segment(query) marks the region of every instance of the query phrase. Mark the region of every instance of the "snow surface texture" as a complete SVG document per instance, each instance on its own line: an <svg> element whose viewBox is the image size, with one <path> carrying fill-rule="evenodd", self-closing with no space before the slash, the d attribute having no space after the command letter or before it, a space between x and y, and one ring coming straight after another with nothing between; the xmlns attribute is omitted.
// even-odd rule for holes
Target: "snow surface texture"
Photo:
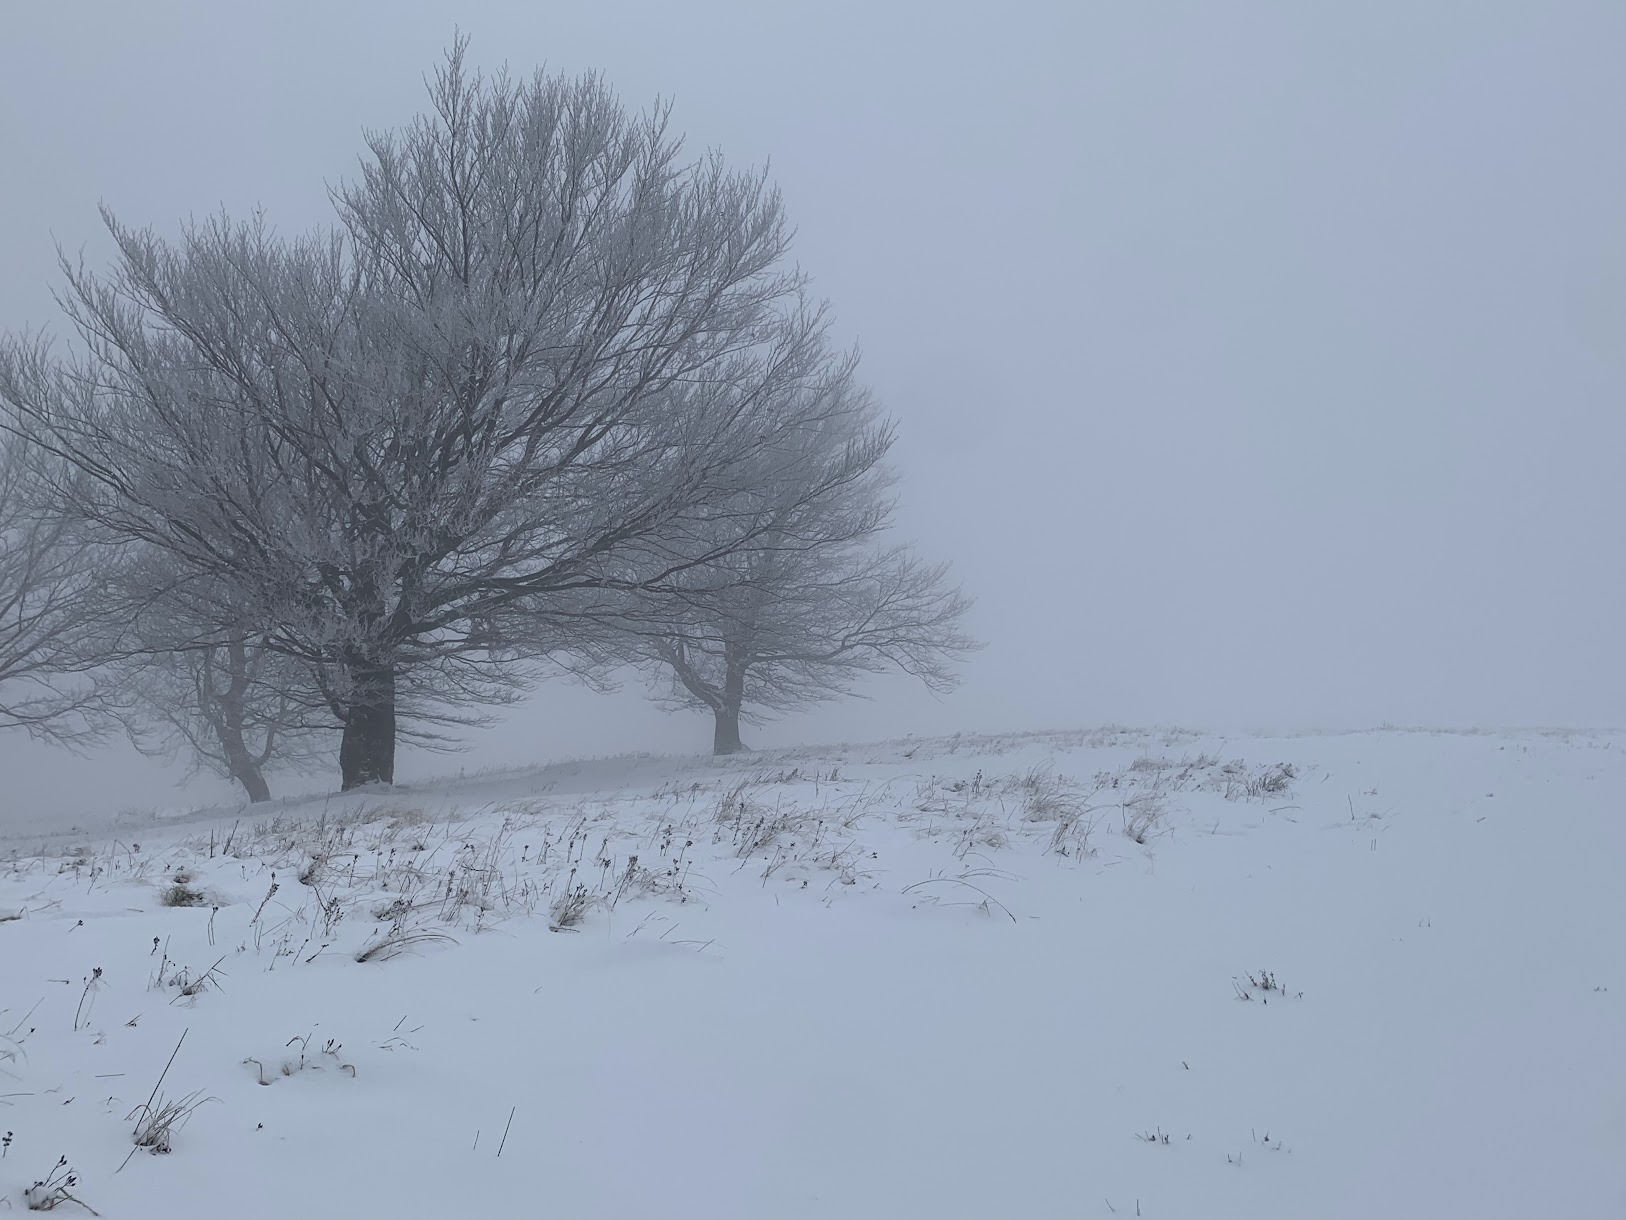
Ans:
<svg viewBox="0 0 1626 1220"><path fill-rule="evenodd" d="M89 1205L104 1216L1225 1217L1598 1217L1626 1215L1626 741L1620 733L1368 734L1261 739L1107 730L897 742L700 759L600 760L276 807L258 821L226 810L132 819L96 838L12 832L0 861L0 1193L13 1208Z"/></svg>

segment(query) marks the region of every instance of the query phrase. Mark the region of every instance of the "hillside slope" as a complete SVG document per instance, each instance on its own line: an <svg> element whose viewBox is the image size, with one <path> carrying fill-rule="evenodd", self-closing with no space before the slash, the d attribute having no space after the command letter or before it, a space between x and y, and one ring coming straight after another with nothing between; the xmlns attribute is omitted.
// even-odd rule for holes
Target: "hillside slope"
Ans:
<svg viewBox="0 0 1626 1220"><path fill-rule="evenodd" d="M1219 739L1175 731L1107 730L848 745L712 759L608 759L278 806L261 821L224 809L126 821L104 837L47 836L33 825L0 840L0 1196L115 1217L375 1215L697 1216L1608 1217L1626 1210L1626 738L1619 733L1411 733ZM169 1131L167 1156L136 1149L131 1133L168 1100L197 1108Z"/></svg>

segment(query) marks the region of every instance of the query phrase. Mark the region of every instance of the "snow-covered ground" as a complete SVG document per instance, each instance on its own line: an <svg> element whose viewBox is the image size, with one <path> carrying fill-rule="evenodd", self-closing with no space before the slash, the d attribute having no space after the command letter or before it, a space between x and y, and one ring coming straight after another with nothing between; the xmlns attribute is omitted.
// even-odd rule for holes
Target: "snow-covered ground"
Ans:
<svg viewBox="0 0 1626 1220"><path fill-rule="evenodd" d="M14 810L0 863L0 1196L113 1217L478 1216L761 1217L1600 1217L1626 1215L1626 744L1621 733L1410 733L1219 739L1172 731L1105 730L851 745L711 759L609 759L242 811L130 818L95 835L53 835ZM195 1108L159 1156L137 1148L131 1133L170 1101Z"/></svg>

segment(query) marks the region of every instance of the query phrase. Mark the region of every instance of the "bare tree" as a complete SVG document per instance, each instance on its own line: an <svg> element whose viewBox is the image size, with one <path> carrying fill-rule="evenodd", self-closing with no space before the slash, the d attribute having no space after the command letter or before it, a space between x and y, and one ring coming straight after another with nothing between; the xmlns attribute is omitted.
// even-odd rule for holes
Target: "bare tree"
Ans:
<svg viewBox="0 0 1626 1220"><path fill-rule="evenodd" d="M949 583L947 566L926 564L903 547L870 554L849 554L816 576L803 565L764 563L752 569L748 583L726 600L730 609L653 640L653 658L670 671L671 684L666 697L673 705L706 708L714 717L714 754L727 754L743 749L740 722L851 693L860 674L894 669L917 677L934 690L947 691L958 683L953 662L978 646L960 627L970 601Z"/></svg>
<svg viewBox="0 0 1626 1220"><path fill-rule="evenodd" d="M836 366L819 393L786 404L801 426L786 438L779 477L726 503L716 527L749 539L743 544L718 548L718 558L684 574L685 586L643 597L624 622L644 665L652 671L669 705L705 708L714 716L714 753L726 754L741 750L740 721L848 694L861 674L894 670L914 675L936 691L956 685L955 662L979 646L961 627L970 602L950 581L947 565L925 563L903 545L879 546L894 509L887 492L894 478L885 461L895 433L852 382L853 363Z"/></svg>
<svg viewBox="0 0 1626 1220"><path fill-rule="evenodd" d="M0 728L21 728L39 737L70 743L93 735L99 730L108 692L96 679L96 672L115 647L101 585L114 564L105 544L51 503L47 485L23 439L0 431Z"/></svg>
<svg viewBox="0 0 1626 1220"><path fill-rule="evenodd" d="M306 768L332 755L332 723L317 716L325 711L299 661L268 647L265 637L231 632L223 640L143 656L138 664L122 670L148 724L156 722L163 730L161 748L170 754L184 750L195 769L204 768L240 783L251 802L264 802L272 797L266 774L278 768ZM145 748L144 735L137 735L137 743Z"/></svg>
<svg viewBox="0 0 1626 1220"><path fill-rule="evenodd" d="M432 112L401 132L371 135L361 180L334 191L341 229L290 243L226 218L188 227L177 244L106 218L121 257L106 277L63 260L78 351L59 359L41 339L17 338L0 349L0 404L17 428L75 468L74 509L116 537L164 550L185 582L227 586L267 645L321 672L341 730L343 786L391 780L403 686L448 701L481 702L511 689L518 655L570 653L568 630L595 598L657 586L717 557L708 529L717 505L760 478L789 422L774 404L821 368L823 317L802 305L800 275L780 268L789 236L778 198L760 175L732 172L715 156L684 164L662 108L630 116L596 78L484 79L466 70L459 42L431 86Z"/></svg>
<svg viewBox="0 0 1626 1220"><path fill-rule="evenodd" d="M309 766L332 752L334 722L316 674L304 663L272 648L253 618L257 608L237 600L229 583L191 578L164 550L150 546L129 548L117 570L101 574L102 600L122 628L122 648L105 673L104 685L117 687L124 696L118 717L136 748L150 754L186 757L194 770L206 769L239 782L253 803L269 799L268 770Z"/></svg>

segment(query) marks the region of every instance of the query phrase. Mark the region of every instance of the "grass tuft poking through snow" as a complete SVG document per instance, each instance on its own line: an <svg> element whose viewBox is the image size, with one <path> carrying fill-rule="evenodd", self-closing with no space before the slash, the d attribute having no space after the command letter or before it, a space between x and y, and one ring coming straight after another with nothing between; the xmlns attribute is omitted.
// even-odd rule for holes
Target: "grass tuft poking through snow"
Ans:
<svg viewBox="0 0 1626 1220"><path fill-rule="evenodd" d="M414 931L392 930L365 945L355 953L355 960L359 963L388 960L411 950L433 944L457 943L452 937L444 933L433 931Z"/></svg>
<svg viewBox="0 0 1626 1220"><path fill-rule="evenodd" d="M125 1121L135 1123L132 1138L136 1148L155 1154L169 1154L173 1149L173 1137L199 1107L218 1098L206 1097L201 1089L177 1098L168 1098L160 1092L149 1101L138 1106L127 1115Z"/></svg>
<svg viewBox="0 0 1626 1220"><path fill-rule="evenodd" d="M160 892L160 901L163 906L173 908L203 906L207 900L203 892L189 885L185 879L177 878Z"/></svg>

